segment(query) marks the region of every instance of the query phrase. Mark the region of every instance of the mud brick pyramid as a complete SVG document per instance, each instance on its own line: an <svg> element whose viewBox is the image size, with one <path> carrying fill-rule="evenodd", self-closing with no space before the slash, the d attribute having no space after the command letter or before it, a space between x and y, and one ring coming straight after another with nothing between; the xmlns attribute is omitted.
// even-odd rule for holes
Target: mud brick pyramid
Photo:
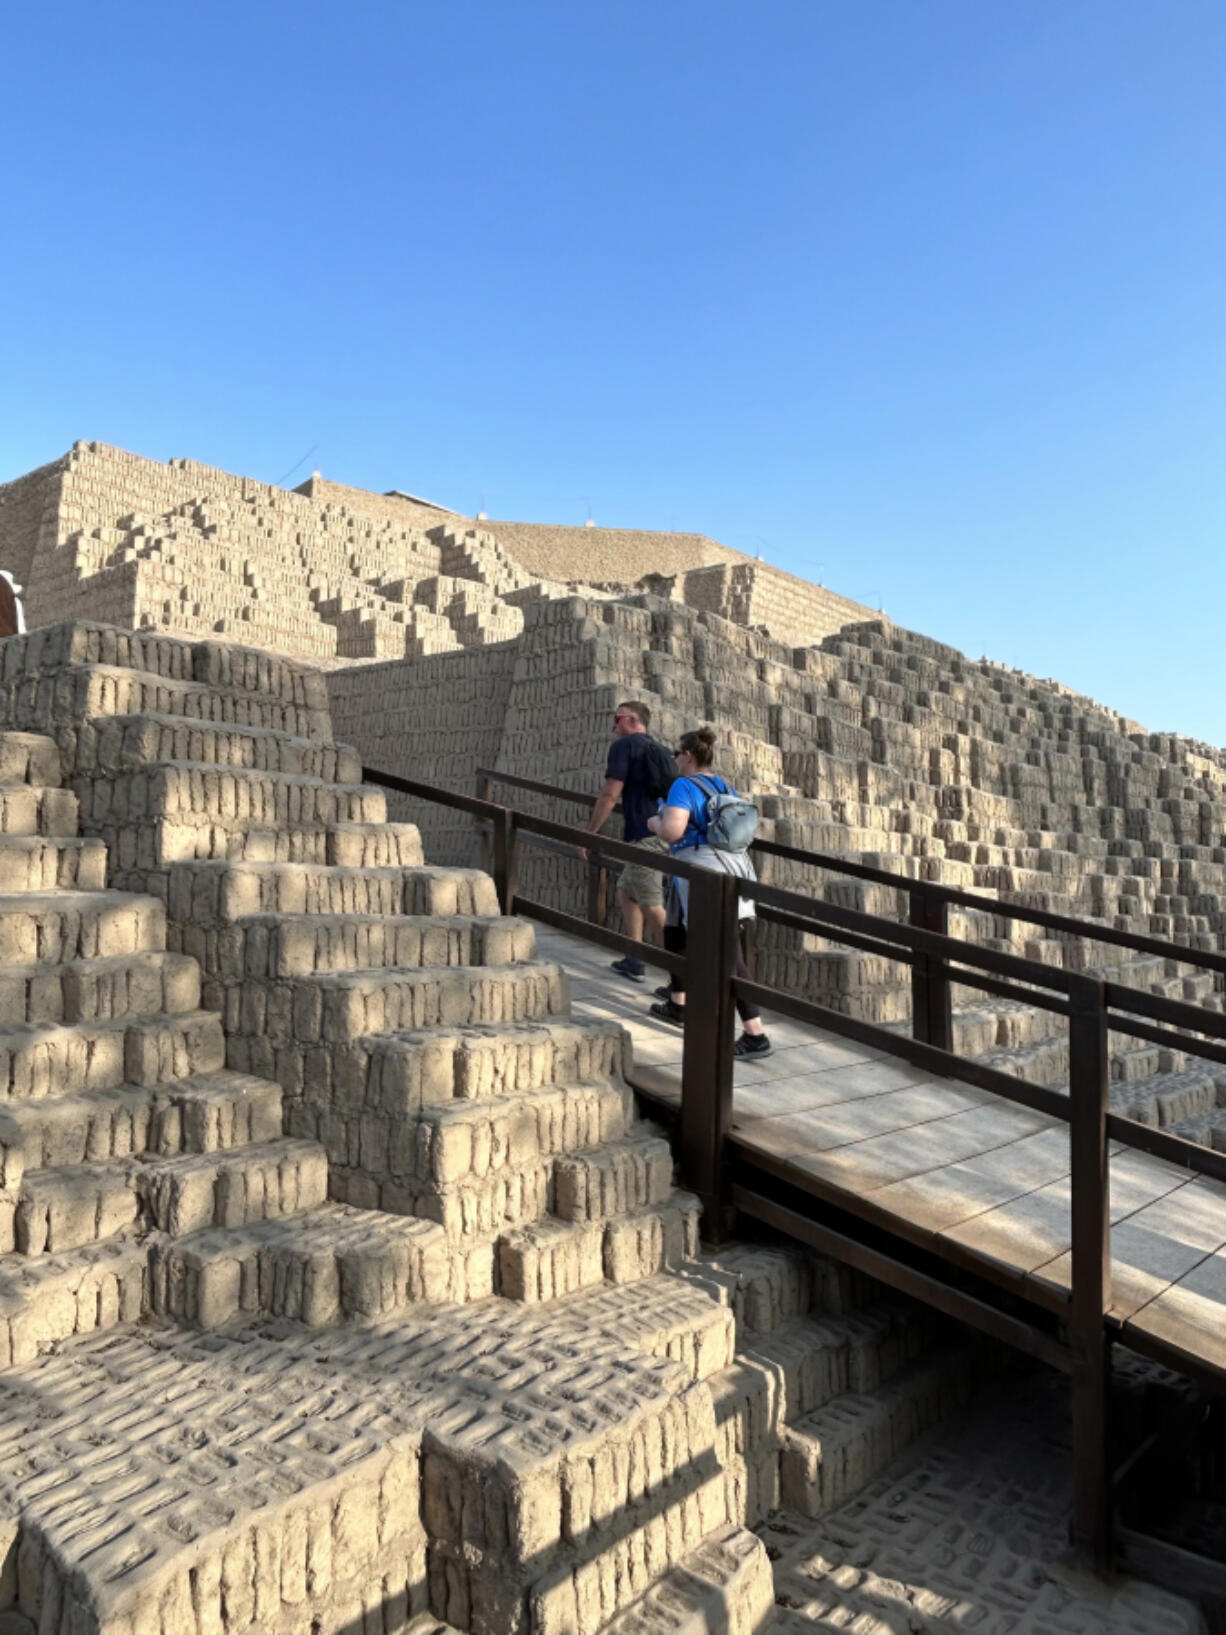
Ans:
<svg viewBox="0 0 1226 1635"><path fill-rule="evenodd" d="M83 615L123 626L212 635L328 664L356 659L417 657L503 643L519 635L525 607L595 581L615 594L662 577L692 604L807 637L815 625L829 631L869 610L700 536L614 529L566 528L475 520L407 495L370 493L313 478L293 492L186 460L159 463L98 443L78 443L58 461L0 487L0 561L26 589L26 618L31 627Z"/></svg>
<svg viewBox="0 0 1226 1635"><path fill-rule="evenodd" d="M3 1064L0 1322L0 1610L6 1632L391 1631L445 1624L480 1635L577 1635L693 1619L750 1635L774 1608L769 1562L747 1527L783 1498L814 1515L838 1502L967 1396L984 1360L925 1315L833 1264L780 1248L699 1255L695 1201L674 1190L668 1145L634 1118L618 1029L571 1020L561 971L535 959L530 925L498 914L489 877L471 868L423 865L413 827L384 822L380 793L361 785L353 752L332 741L323 678L304 666L255 652L76 623L11 638L0 647L0 1060Z"/></svg>
<svg viewBox="0 0 1226 1635"><path fill-rule="evenodd" d="M695 1201L675 1189L667 1143L634 1115L620 1030L570 1016L564 971L536 957L531 924L501 914L470 823L361 784L363 764L467 790L478 766L593 789L619 699L646 697L664 738L705 719L721 728L721 769L760 800L767 834L911 874L1213 948L1221 947L1226 771L1218 751L1142 729L1057 685L977 663L699 536L477 522L405 495L370 495L314 479L294 494L181 460L165 466L92 443L0 490L0 563L25 585L29 634L0 642L0 1635L449 1635L579 1635L760 1630L775 1613L770 1565L753 1528L777 1503L813 1517L844 1504L1001 1363L994 1353L830 1261L764 1244L703 1253ZM827 942L758 928L759 973L854 1014L906 1027L909 997L894 968ZM1115 1038L1117 1108L1219 1145L1226 1120L1215 1070ZM955 1019L961 1049L1056 1084L1067 1071L1063 1040L1034 1008L963 995ZM1108 968L1119 981L1220 1005L1213 982L1169 961L1123 960L1107 944L1043 937L986 912L953 928L1051 962ZM769 877L886 915L903 911L899 892L778 865ZM527 857L524 889L565 905L582 899L573 863ZM821 1610L831 1628L868 1617L851 1582ZM1169 1604L1137 1629L1196 1627Z"/></svg>

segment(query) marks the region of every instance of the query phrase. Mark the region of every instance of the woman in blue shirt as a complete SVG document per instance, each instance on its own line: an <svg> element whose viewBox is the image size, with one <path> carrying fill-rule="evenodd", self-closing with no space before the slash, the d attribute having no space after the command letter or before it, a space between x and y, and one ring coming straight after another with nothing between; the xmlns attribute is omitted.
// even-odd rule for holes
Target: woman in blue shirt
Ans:
<svg viewBox="0 0 1226 1635"><path fill-rule="evenodd" d="M715 742L714 730L704 727L683 734L675 754L680 776L671 786L660 813L647 819L649 828L670 846L671 853L698 867L730 873L749 880L755 877L747 853L723 851L706 844L706 809L711 790L732 794L731 786L710 770ZM664 932L664 947L671 952L683 952L687 944L688 881L671 876ZM773 1053L756 1006L738 997L735 1002L744 1030L733 1049L737 1059L761 1059ZM651 1006L652 1015L679 1025L684 1022L685 991L682 977L670 975L668 997ZM754 917L753 900L742 898L738 906L740 920ZM737 974L747 980L750 976L742 953L738 948ZM705 789L695 779L695 773L710 787Z"/></svg>

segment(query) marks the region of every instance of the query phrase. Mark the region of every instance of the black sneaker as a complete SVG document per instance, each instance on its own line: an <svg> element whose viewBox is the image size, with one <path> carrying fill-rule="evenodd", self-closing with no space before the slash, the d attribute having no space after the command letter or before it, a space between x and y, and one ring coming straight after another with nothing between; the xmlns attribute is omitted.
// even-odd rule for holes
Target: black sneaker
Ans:
<svg viewBox="0 0 1226 1635"><path fill-rule="evenodd" d="M773 1047L768 1036L764 1034L753 1036L743 1033L734 1043L734 1058L741 1060L751 1059L755 1060L767 1058L773 1054Z"/></svg>
<svg viewBox="0 0 1226 1635"><path fill-rule="evenodd" d="M611 963L612 970L634 982L639 983L644 981L646 969L642 963L633 961L628 955Z"/></svg>
<svg viewBox="0 0 1226 1635"><path fill-rule="evenodd" d="M671 1000L672 990L669 984L665 983L657 987L652 991L655 998L663 1000Z"/></svg>
<svg viewBox="0 0 1226 1635"><path fill-rule="evenodd" d="M675 1004L670 1000L664 1000L650 1005L650 1014L659 1019L677 1026L683 1026L685 1019L685 1008Z"/></svg>

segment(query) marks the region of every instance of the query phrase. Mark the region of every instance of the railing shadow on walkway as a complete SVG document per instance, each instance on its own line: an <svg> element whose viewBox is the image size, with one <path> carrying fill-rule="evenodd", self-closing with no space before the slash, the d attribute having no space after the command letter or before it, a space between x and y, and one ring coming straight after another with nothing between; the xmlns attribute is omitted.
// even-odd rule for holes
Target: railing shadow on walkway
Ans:
<svg viewBox="0 0 1226 1635"><path fill-rule="evenodd" d="M1154 1577L1161 1548L1116 1526L1107 1432L1111 1345L1120 1336L1111 1321L1110 1149L1113 1142L1225 1182L1226 1154L1112 1113L1109 1103L1109 1033L1119 1033L1226 1064L1226 1017L1219 1012L949 936L949 909L954 906L1226 975L1226 954L1179 945L769 841L758 841L753 851L895 889L910 901L906 924L803 894L694 867L678 859L492 801L494 784L591 809L596 797L505 774L481 771L472 796L364 767L365 782L468 813L484 827L500 907L685 977L687 997L677 1151L682 1183L700 1197L706 1241L725 1242L737 1213L774 1227L1064 1371L1071 1380L1074 1460L1073 1543L1101 1573L1135 1555ZM1071 1289L1042 1293L976 1263L973 1281L945 1275L931 1256L898 1254L904 1223L780 1160L764 1154L731 1129L736 998L890 1054L941 1078L956 1080L1068 1124L1071 1183ZM909 1036L736 973L738 902L749 897L763 920L899 963L910 970L913 1030ZM951 990L956 985L1049 1011L1067 1022L1070 1067L1068 1095L958 1055L955 1050ZM630 861L689 881L689 939L684 956L640 943L606 926L606 873ZM521 854L527 846L587 859L587 919L524 896L518 885ZM1226 1389L1226 1370L1209 1359L1130 1336L1127 1343L1217 1392ZM872 1231L836 1230L825 1201ZM998 1281L1011 1298L993 1299L992 1282Z"/></svg>

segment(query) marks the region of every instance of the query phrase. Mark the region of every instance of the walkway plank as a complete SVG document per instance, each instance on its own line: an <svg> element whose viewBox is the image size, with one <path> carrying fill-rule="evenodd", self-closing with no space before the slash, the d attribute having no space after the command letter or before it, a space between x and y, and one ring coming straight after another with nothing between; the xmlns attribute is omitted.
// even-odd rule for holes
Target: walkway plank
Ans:
<svg viewBox="0 0 1226 1635"><path fill-rule="evenodd" d="M1041 1304L1068 1290L1071 1276L1068 1125L961 1082L941 1079L891 1054L792 1022L767 1017L775 1052L768 1060L735 1065L733 1120L739 1143L848 1193L849 1209L868 1199L879 1214L895 1215L910 1238L919 1234L963 1265L980 1262L1029 1279ZM1112 1316L1130 1333L1163 1343L1226 1374L1226 1185L1116 1142L1111 1144ZM568 967L576 1013L618 1019L631 1034L636 1062L656 1092L679 1106L683 1043L681 1031L649 1017L653 974L640 988L612 973L605 950L543 927L537 929L541 954Z"/></svg>

